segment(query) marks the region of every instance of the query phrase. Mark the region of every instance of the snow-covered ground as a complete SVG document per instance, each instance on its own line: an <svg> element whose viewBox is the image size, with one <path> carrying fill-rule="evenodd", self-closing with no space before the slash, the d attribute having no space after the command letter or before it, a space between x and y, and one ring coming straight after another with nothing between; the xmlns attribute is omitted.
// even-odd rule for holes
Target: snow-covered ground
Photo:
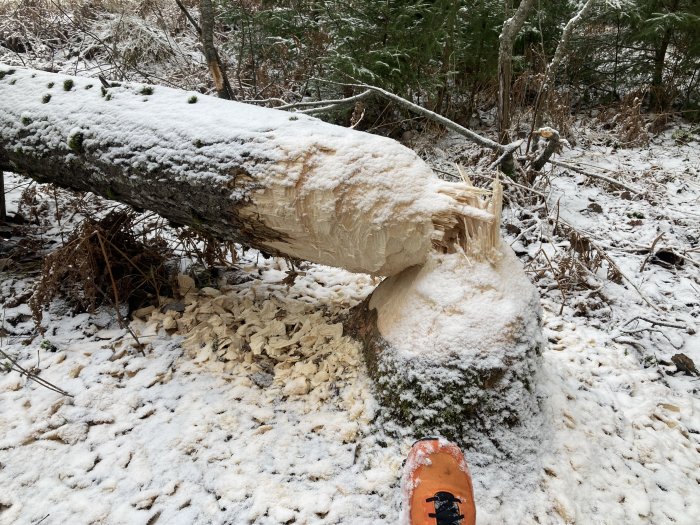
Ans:
<svg viewBox="0 0 700 525"><path fill-rule="evenodd" d="M399 519L401 466L414 437L387 424L373 395L358 345L342 334L341 314L367 296L376 284L370 277L312 265L290 285L284 261L259 259L247 252L234 279L216 289L191 290L180 303L133 320L132 327L148 345L143 356L130 346L130 337L107 311L75 315L58 303L46 317L47 334L36 338L27 301L12 301L25 294L32 281L10 266L0 273L0 300L3 304L1 349L73 395L67 398L9 371L0 377L0 524L67 523L393 524ZM476 444L465 452L473 474L479 524L525 523L696 524L700 518L700 379L677 372L671 358L681 352L700 364L700 277L698 247L700 231L700 161L698 141L678 146L668 132L645 149L611 150L591 136L586 146L566 151L562 159L621 180L645 193L643 197L626 195L602 181L557 169L547 189L552 224L557 216L588 237L616 263L623 275L617 283L606 278L607 261L589 277L589 289L572 289L565 299L542 263L541 251L554 258L571 245L545 221L525 236L511 228L506 239L521 256L541 290L548 344L537 385L543 415L523 427L522 442L509 443L507 455ZM686 258L664 267L648 251L662 232L654 251L664 247ZM6 173L10 212L15 211L24 179ZM524 231L529 223L515 211L504 210L505 221Z"/></svg>

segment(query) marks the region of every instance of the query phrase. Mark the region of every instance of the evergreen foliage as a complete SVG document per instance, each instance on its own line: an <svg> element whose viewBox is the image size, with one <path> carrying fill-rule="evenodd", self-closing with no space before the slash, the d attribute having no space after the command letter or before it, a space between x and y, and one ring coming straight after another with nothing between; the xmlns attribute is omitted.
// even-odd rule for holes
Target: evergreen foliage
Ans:
<svg viewBox="0 0 700 525"><path fill-rule="evenodd" d="M492 107L497 79L498 35L517 1L499 0L343 0L219 0L222 18L230 30L227 50L238 65L231 80L253 97L289 97L290 91L300 96L349 95L353 92L314 79L377 85L458 120L469 118L480 103ZM601 0L594 15L577 30L566 67L556 76L557 86L575 95L570 102L581 104L614 102L631 93L641 95L650 109L692 110L700 101L700 2L694 0ZM516 39L513 69L515 82L524 78L531 91L536 91L538 79L555 51L564 26L581 5L580 1L541 0ZM531 103L534 95L525 93L519 102Z"/></svg>

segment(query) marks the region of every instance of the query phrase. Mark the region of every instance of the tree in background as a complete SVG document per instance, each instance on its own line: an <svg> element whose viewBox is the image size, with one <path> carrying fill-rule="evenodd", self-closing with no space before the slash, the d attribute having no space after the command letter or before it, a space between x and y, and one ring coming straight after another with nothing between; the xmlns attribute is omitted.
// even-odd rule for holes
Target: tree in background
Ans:
<svg viewBox="0 0 700 525"><path fill-rule="evenodd" d="M512 112L534 107L536 95L511 100L511 86L523 79L535 95L546 83L546 91L555 93L561 90L571 94L571 104L612 103L644 86L650 109L686 110L698 104L700 48L700 3L695 0L603 0L595 1L521 0L433 1L407 0L373 1L369 0L219 0L221 18L227 25L227 52L235 65L237 89L248 98L278 97L288 101L306 97L349 96L354 91L316 81L320 79L344 83L366 83L376 85L458 121L467 121L477 109L498 108L496 122L502 135L510 128ZM563 36L568 45L559 46ZM539 110L546 111L547 99Z"/></svg>

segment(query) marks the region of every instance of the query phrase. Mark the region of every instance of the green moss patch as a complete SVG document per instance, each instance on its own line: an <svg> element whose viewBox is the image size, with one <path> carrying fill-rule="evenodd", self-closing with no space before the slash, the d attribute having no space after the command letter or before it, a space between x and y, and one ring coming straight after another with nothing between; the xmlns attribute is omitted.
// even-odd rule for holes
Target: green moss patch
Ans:
<svg viewBox="0 0 700 525"><path fill-rule="evenodd" d="M76 132L69 136L68 141L68 147L73 151L79 154L84 153L84 134L81 132Z"/></svg>

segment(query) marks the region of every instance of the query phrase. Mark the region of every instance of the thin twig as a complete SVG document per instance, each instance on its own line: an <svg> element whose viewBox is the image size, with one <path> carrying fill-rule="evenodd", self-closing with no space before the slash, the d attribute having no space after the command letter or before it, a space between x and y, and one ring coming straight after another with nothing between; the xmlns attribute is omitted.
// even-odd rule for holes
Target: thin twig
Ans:
<svg viewBox="0 0 700 525"><path fill-rule="evenodd" d="M101 234L97 231L97 238L100 245L111 282L114 296L114 306L118 321L121 327L126 328L134 339L141 354L145 356L144 345L140 341L129 325L124 320L121 315L119 308L119 298L115 280L113 276L109 259Z"/></svg>
<svg viewBox="0 0 700 525"><path fill-rule="evenodd" d="M0 354L12 364L11 370L18 372L21 376L25 376L29 379L50 390L69 397L75 397L59 387L40 377L36 374L24 368L14 359L9 355L0 349Z"/></svg>
<svg viewBox="0 0 700 525"><path fill-rule="evenodd" d="M275 109L285 110L303 107L311 107L328 105L329 106L347 104L363 99L372 94L372 90L368 89L360 94L341 99L329 100L307 101L291 103L276 107Z"/></svg>
<svg viewBox="0 0 700 525"><path fill-rule="evenodd" d="M690 327L686 325L675 324L667 321L650 319L646 317L642 316L635 316L623 324L622 326L626 326L631 323L637 320L641 320L649 323L653 325L663 326L671 328L675 328L684 330L688 331Z"/></svg>
<svg viewBox="0 0 700 525"><path fill-rule="evenodd" d="M663 231L662 233L658 235L651 245L650 250L649 248L649 253L641 265L639 270L640 274L644 269L647 263L654 253L654 249L659 240L664 236L664 235Z"/></svg>

